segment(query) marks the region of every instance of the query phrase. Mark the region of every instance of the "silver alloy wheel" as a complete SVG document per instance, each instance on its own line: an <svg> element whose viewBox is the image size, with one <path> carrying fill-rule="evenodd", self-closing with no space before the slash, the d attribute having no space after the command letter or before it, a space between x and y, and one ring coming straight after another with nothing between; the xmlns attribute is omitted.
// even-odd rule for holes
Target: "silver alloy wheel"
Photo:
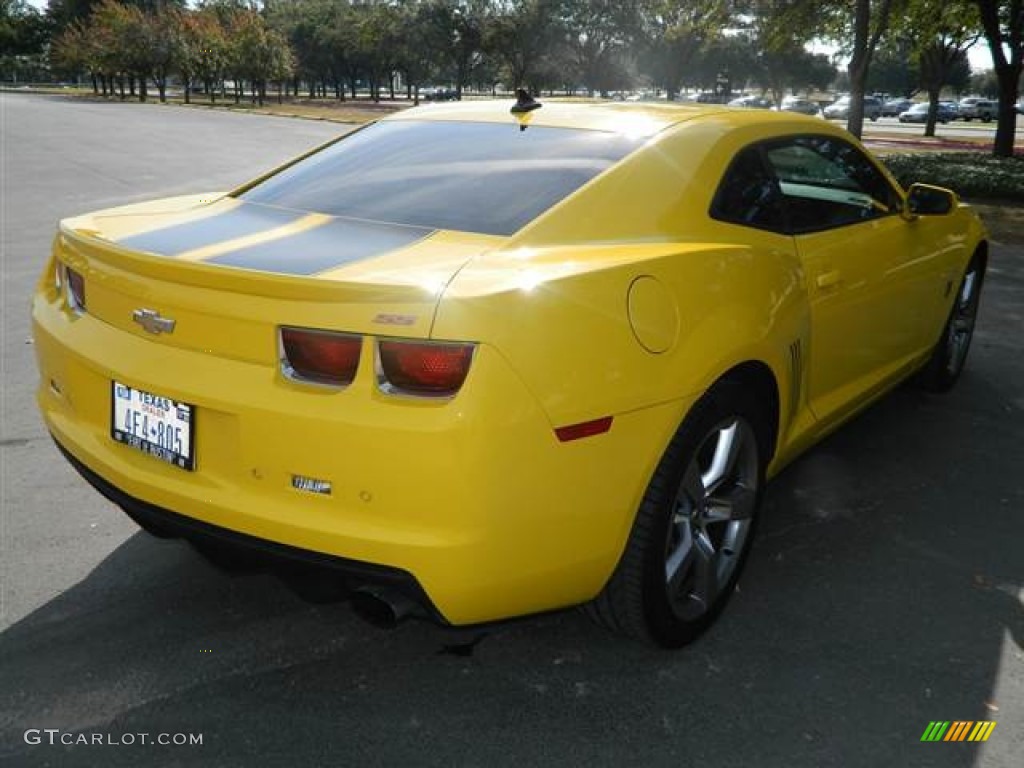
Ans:
<svg viewBox="0 0 1024 768"><path fill-rule="evenodd" d="M977 293L979 275L977 267L972 265L964 277L949 324L947 345L948 355L946 366L947 373L956 376L964 365L974 330L978 308Z"/></svg>
<svg viewBox="0 0 1024 768"><path fill-rule="evenodd" d="M721 422L706 435L686 469L675 497L665 548L665 582L667 597L677 618L688 621L698 618L710 610L722 590L726 588L739 565L751 527L758 496L760 478L757 440L752 426L742 417L733 417Z"/></svg>

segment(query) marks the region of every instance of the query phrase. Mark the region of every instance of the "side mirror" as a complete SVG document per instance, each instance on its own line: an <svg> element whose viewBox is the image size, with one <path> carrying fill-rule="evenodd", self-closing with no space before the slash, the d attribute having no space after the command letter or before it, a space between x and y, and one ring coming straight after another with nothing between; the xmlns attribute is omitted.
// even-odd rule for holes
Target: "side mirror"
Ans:
<svg viewBox="0 0 1024 768"><path fill-rule="evenodd" d="M957 205L957 196L951 191L941 187L919 183L915 183L909 188L905 208L905 213L909 219L921 215L946 215Z"/></svg>

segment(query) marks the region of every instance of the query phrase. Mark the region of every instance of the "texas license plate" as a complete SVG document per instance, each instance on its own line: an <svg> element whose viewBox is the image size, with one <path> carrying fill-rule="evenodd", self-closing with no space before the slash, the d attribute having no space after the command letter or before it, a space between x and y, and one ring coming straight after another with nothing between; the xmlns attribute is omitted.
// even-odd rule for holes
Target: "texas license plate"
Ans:
<svg viewBox="0 0 1024 768"><path fill-rule="evenodd" d="M112 384L112 413L111 434L114 440L185 470L194 470L194 406L160 395L133 388L114 380Z"/></svg>

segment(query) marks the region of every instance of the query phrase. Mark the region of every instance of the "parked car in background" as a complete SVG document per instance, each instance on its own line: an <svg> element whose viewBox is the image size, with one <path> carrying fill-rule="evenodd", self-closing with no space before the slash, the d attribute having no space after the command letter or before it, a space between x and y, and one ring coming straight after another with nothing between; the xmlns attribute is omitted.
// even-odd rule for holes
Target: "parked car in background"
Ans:
<svg viewBox="0 0 1024 768"><path fill-rule="evenodd" d="M848 119L849 115L851 102L849 96L844 96L832 104L825 107L823 111L824 116L828 119ZM865 118L876 122L881 115L882 104L880 100L871 96L865 96L863 113Z"/></svg>
<svg viewBox="0 0 1024 768"><path fill-rule="evenodd" d="M914 102L909 99L899 98L889 100L884 102L881 109L881 116L886 117L897 117L903 112L907 111L913 106Z"/></svg>
<svg viewBox="0 0 1024 768"><path fill-rule="evenodd" d="M455 89L445 88L434 88L422 92L422 98L427 101L455 101L459 99L458 93Z"/></svg>
<svg viewBox="0 0 1024 768"><path fill-rule="evenodd" d="M994 119L998 112L998 106L996 102L989 99L978 97L969 97L961 100L958 104L958 117L968 122L975 119L988 122Z"/></svg>
<svg viewBox="0 0 1024 768"><path fill-rule="evenodd" d="M694 100L697 104L724 104L727 100L724 95L713 92L703 92L698 94Z"/></svg>
<svg viewBox="0 0 1024 768"><path fill-rule="evenodd" d="M915 104L908 110L901 113L898 118L900 123L926 123L928 117L930 105L926 102L920 102ZM956 113L946 104L940 102L937 106L936 120L940 123L945 124L956 119Z"/></svg>
<svg viewBox="0 0 1024 768"><path fill-rule="evenodd" d="M771 100L763 96L757 96L751 95L730 100L726 106L761 109L769 109L773 108L774 104Z"/></svg>
<svg viewBox="0 0 1024 768"><path fill-rule="evenodd" d="M818 103L808 99L790 96L784 98L779 108L782 111L794 112L804 114L815 116L821 114L821 109Z"/></svg>

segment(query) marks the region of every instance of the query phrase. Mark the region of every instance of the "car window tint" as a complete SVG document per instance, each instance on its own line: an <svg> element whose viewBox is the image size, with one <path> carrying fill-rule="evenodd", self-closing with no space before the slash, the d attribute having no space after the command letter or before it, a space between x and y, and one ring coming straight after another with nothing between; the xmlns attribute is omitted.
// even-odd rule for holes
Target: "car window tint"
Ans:
<svg viewBox="0 0 1024 768"><path fill-rule="evenodd" d="M766 147L765 156L779 180L789 221L793 232L807 232L847 225L898 212L901 202L899 194L864 154L851 144L833 137L804 136L771 143Z"/></svg>
<svg viewBox="0 0 1024 768"><path fill-rule="evenodd" d="M418 121L381 122L360 130L241 193L244 200L306 211L431 228L460 230L498 235L511 234L629 153L644 140L606 132L533 126L522 131L515 120L507 124Z"/></svg>
<svg viewBox="0 0 1024 768"><path fill-rule="evenodd" d="M765 165L758 147L748 147L736 156L723 177L712 203L710 214L715 219L783 233L786 227L779 185Z"/></svg>

